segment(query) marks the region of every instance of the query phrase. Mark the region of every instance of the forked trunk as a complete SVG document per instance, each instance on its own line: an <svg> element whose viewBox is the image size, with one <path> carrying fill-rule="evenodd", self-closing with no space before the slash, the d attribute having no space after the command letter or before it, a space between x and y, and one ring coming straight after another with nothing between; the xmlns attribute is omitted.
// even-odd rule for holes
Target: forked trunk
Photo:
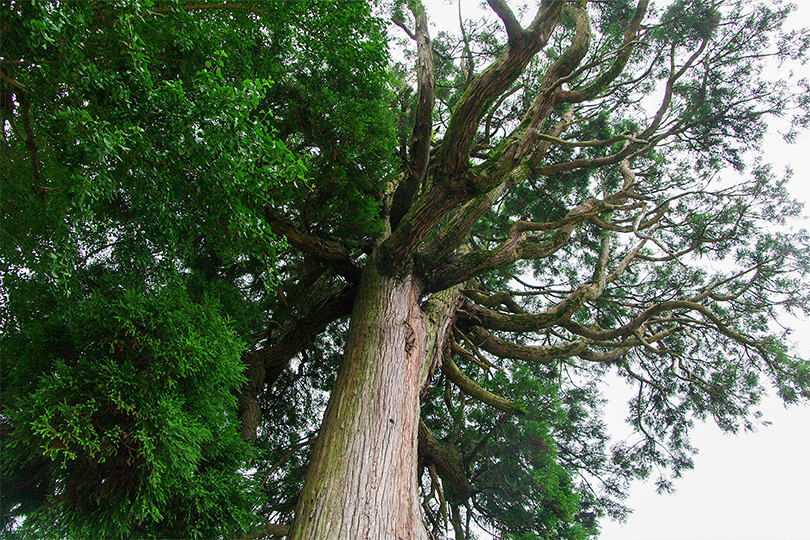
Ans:
<svg viewBox="0 0 810 540"><path fill-rule="evenodd" d="M391 278L382 276L368 263L355 303L344 356L312 457L289 538L319 540L374 539L427 539L416 484L417 437L419 416L420 368L426 353L427 324L418 303L419 287L413 277Z"/></svg>

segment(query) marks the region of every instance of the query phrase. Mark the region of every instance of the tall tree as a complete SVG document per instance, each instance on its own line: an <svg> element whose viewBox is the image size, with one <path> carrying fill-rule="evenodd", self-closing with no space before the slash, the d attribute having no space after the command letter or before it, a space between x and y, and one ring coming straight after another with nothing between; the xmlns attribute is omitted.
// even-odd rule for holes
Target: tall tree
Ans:
<svg viewBox="0 0 810 540"><path fill-rule="evenodd" d="M790 7L737 0L676 0L658 10L647 1L545 0L518 9L502 0L488 0L488 18L460 22L460 33L431 36L430 11L417 0L370 6L361 0L185 4L181 1L4 1L0 92L3 120L2 193L2 520L8 533L44 537L286 537L296 539L474 537L477 527L511 538L583 538L597 534L600 517L622 518L627 482L660 471L661 490L692 463L688 431L695 419L713 418L724 431L755 426L758 399L771 384L787 404L810 399L810 371L772 324L784 312L809 309L810 238L784 226L801 209L758 153L769 116L787 117L796 129L807 127L810 111L806 81L769 80L761 70L766 62L806 59L810 34L781 31ZM638 388L627 413L636 438L611 446L601 415L600 379L616 373Z"/></svg>

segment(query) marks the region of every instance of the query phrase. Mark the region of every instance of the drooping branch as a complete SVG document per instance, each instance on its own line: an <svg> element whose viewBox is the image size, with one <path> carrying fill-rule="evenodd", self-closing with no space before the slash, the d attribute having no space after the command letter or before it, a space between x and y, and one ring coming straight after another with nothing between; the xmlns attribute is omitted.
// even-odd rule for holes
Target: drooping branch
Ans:
<svg viewBox="0 0 810 540"><path fill-rule="evenodd" d="M257 540L269 537L285 537L289 534L290 524L264 524L256 527L248 531L240 540Z"/></svg>
<svg viewBox="0 0 810 540"><path fill-rule="evenodd" d="M439 441L431 432L424 421L420 420L418 430L418 454L420 463L424 465L433 465L444 484L443 492L449 502L463 503L471 496L474 490L463 468L461 457L457 451L450 445Z"/></svg>
<svg viewBox="0 0 810 540"><path fill-rule="evenodd" d="M509 291L502 291L489 295L481 291L474 289L465 289L464 294L478 305L489 307L496 307L502 305L506 307L511 313L526 313L523 309L515 300Z"/></svg>
<svg viewBox="0 0 810 540"><path fill-rule="evenodd" d="M459 315L467 322L493 330L520 332L529 332L541 330L561 323L566 320L584 305L593 295L590 283L578 288L564 300L542 313L506 313L486 308L476 303L468 302L459 309Z"/></svg>
<svg viewBox="0 0 810 540"><path fill-rule="evenodd" d="M574 340L553 345L524 345L513 343L498 337L480 327L471 328L470 332L481 348L498 357L515 359L527 362L549 363L558 360L576 357L595 363L604 363L617 361L635 347L646 347L651 348L653 344L681 330L679 326L673 326L646 338L639 332L635 332L629 337L619 342L603 341L598 341L585 337ZM664 354L672 351L655 349L655 354ZM609 349L606 351L598 350L594 347Z"/></svg>
<svg viewBox="0 0 810 540"><path fill-rule="evenodd" d="M521 415L527 414L525 408L485 389L479 385L462 371L452 359L449 355L444 360L442 364L442 372L458 387L466 394L473 398L494 408L510 414Z"/></svg>
<svg viewBox="0 0 810 540"><path fill-rule="evenodd" d="M517 359L529 362L549 363L553 361L568 358L586 353L592 340L586 338L582 338L569 342L553 345L535 346L515 344L500 338L480 327L474 327L470 329L470 333L475 339L478 346L497 357Z"/></svg>
<svg viewBox="0 0 810 540"><path fill-rule="evenodd" d="M307 314L301 317L277 340L268 344L257 353L262 360L267 370L270 375L286 367L290 359L301 351L310 341L312 337L324 331L329 324L351 313L357 291L357 285L347 284L338 290L327 294L311 308ZM271 377L268 382L274 379Z"/></svg>
<svg viewBox="0 0 810 540"><path fill-rule="evenodd" d="M255 397L263 392L266 385L271 384L288 365L290 360L304 348L314 336L320 333L332 322L351 313L357 288L355 285L347 285L337 291L325 295L308 313L297 320L280 338L267 343L261 349L245 354L245 361L248 367L246 374L247 380L238 397L239 405L239 417L242 425L241 435L244 440L251 442L256 439L256 433L261 417L261 411Z"/></svg>
<svg viewBox="0 0 810 540"><path fill-rule="evenodd" d="M737 332L728 327L724 321L707 307L697 302L689 300L672 300L659 303L648 308L628 323L618 328L608 330L594 329L573 321L564 321L559 324L567 330L586 339L604 341L634 335L646 322L663 313L681 310L691 311L699 313L708 321L704 325L715 330L741 344L761 350L761 344L749 336Z"/></svg>

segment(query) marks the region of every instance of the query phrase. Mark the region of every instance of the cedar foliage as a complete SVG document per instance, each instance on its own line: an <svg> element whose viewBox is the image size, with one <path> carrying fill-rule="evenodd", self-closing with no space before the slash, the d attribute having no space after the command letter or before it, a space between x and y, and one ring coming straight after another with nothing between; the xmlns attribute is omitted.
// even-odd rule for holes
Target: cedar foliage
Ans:
<svg viewBox="0 0 810 540"><path fill-rule="evenodd" d="M770 115L791 119L795 130L808 126L807 82L764 78L764 62L806 60L809 33L781 31L790 9L777 2L675 0L662 10L642 1L544 1L521 8L490 0L488 18L461 21L461 32L428 36L430 11L416 1L369 4L360 0L186 4L179 0L77 1L3 1L0 94L2 113L2 389L2 525L9 537L230 538L283 534L294 512L310 453L340 360L358 281L372 259L391 275L412 273L423 285L426 312L449 291L457 291L436 372L422 392L419 479L426 522L437 537L473 538L477 526L509 538L584 538L597 534L600 518L623 518L628 483L658 471L661 490L692 464L689 427L710 417L724 430L752 429L758 420L757 403L769 385L789 404L810 398L810 371L772 324L785 311L808 311L809 237L784 225L802 210L758 152ZM638 389L627 410L634 437L612 445L600 416L600 379L616 373Z"/></svg>

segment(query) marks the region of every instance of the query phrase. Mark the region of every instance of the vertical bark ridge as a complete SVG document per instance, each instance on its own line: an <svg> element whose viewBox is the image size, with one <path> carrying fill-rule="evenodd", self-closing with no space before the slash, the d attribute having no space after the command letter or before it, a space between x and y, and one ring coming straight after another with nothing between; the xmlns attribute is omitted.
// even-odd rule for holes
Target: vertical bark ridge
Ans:
<svg viewBox="0 0 810 540"><path fill-rule="evenodd" d="M383 276L373 268L367 267L361 284L351 322L343 361L329 403L298 506L290 538L320 540L343 539L378 539L427 540L427 532L423 523L416 485L417 439L419 412L420 369L427 351L427 322L418 304L421 288L414 277L393 278Z"/></svg>

